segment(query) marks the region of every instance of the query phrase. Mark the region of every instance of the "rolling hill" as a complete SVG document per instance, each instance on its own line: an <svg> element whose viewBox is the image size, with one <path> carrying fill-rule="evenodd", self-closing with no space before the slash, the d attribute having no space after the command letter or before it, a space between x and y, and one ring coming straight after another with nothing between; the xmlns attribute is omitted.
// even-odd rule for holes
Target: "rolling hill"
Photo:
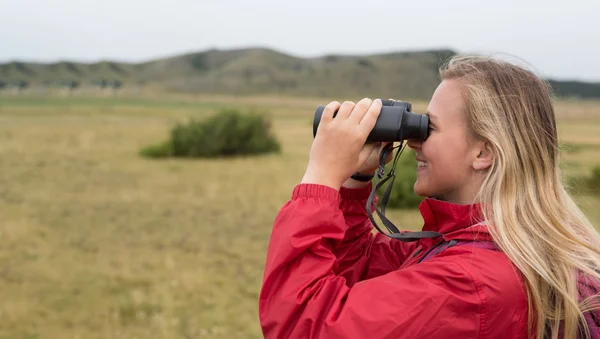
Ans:
<svg viewBox="0 0 600 339"><path fill-rule="evenodd" d="M430 97L439 82L437 71L440 63L456 53L450 50L440 50L363 55L327 55L316 58L299 58L266 48L246 48L248 49L210 50L136 63L105 61L94 63L83 63L67 61L46 64L17 61L0 64L0 88L20 83L22 87L49 86L103 86L109 85L142 87L147 86L170 92L237 94L284 94L302 96L355 96L396 97L422 99ZM600 84L550 80L558 95L593 98L600 97Z"/></svg>

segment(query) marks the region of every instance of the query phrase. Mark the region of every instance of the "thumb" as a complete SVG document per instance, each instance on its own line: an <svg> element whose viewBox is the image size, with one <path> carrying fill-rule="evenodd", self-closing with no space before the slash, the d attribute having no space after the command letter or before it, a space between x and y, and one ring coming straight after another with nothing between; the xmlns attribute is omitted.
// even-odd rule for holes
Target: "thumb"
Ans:
<svg viewBox="0 0 600 339"><path fill-rule="evenodd" d="M380 150L381 144L381 143L377 142L379 143L369 143L364 145L359 154L359 166L361 166L367 161L371 154Z"/></svg>

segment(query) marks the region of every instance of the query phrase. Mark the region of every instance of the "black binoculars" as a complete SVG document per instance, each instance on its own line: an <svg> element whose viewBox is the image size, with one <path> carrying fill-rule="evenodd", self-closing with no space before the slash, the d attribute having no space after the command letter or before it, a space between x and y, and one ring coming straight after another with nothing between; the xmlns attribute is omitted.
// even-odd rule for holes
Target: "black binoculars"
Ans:
<svg viewBox="0 0 600 339"><path fill-rule="evenodd" d="M429 134L429 118L425 115L411 112L412 106L410 102L406 102L391 100L382 100L383 106L373 129L367 138L367 142L392 142L401 141L409 139L417 139L425 141ZM313 137L315 137L325 106L321 105L316 108L313 123ZM334 117L338 114L336 110Z"/></svg>

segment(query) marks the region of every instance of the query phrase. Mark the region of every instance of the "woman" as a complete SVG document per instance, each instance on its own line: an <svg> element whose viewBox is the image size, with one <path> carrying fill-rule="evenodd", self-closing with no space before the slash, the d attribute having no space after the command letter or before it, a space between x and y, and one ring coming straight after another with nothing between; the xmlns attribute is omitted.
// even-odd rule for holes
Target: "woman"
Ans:
<svg viewBox="0 0 600 339"><path fill-rule="evenodd" d="M381 100L364 99L356 104L332 102L326 107L311 149L305 175L277 216L268 250L259 308L263 334L267 338L555 338L598 337L600 313L589 311L597 308L598 265L600 257L600 237L565 190L559 173L556 123L549 89L542 80L524 68L489 58L456 56L441 72L442 81L431 100L428 109L431 131L426 141L410 140L407 145L415 150L418 164L415 192L425 198L419 207L424 219L423 231L437 231L443 236L404 243L374 232L364 207L372 188L371 183L350 179L353 172L371 173L376 169L379 147L364 144L381 110ZM462 243L439 251L439 244ZM480 246L482 240L494 246Z"/></svg>

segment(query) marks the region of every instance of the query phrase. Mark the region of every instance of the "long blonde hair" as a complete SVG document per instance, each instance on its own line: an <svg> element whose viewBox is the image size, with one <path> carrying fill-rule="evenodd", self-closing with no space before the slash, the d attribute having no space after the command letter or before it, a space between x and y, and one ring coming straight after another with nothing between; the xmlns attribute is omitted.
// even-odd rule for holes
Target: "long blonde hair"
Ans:
<svg viewBox="0 0 600 339"><path fill-rule="evenodd" d="M529 70L509 62L482 56L460 56L452 57L440 71L441 79L456 79L463 85L467 108L467 116L471 137L485 141L494 156L494 161L485 178L476 200L484 203L483 213L490 226L489 230L496 243L520 271L526 284L529 310L528 332L538 338L559 338L559 331L566 338L573 338L583 329L581 334L590 335L582 313L600 307L597 298L578 298L578 277L580 273L594 281L600 281L600 274L597 270L600 262L600 236L567 192L559 166L559 148L552 93L548 84Z"/></svg>

